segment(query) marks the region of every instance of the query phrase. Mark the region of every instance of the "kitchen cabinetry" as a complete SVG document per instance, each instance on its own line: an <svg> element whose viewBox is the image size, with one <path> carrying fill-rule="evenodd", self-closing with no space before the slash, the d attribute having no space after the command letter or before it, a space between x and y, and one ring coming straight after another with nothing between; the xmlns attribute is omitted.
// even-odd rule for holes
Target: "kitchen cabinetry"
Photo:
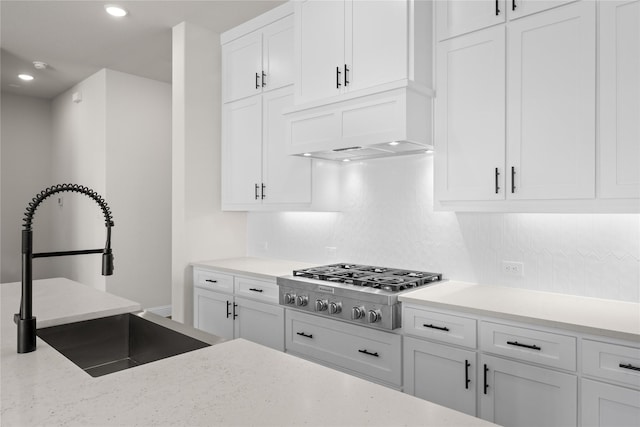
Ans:
<svg viewBox="0 0 640 427"><path fill-rule="evenodd" d="M297 40L296 49L297 72L296 77L296 105L320 99L333 97L347 91L363 89L398 80L410 78L408 67L409 8L413 2L401 1L382 1L368 2L348 0L336 1L307 0L295 3L296 31Z"/></svg>
<svg viewBox="0 0 640 427"><path fill-rule="evenodd" d="M284 309L278 305L278 289L276 283L239 276L235 276L207 270L194 269L194 327L228 339L243 338L284 352Z"/></svg>
<svg viewBox="0 0 640 427"><path fill-rule="evenodd" d="M625 345L591 340L583 340L582 344L583 360L583 377L581 383L581 406L582 426L625 426L640 425L640 348L625 343Z"/></svg>
<svg viewBox="0 0 640 427"><path fill-rule="evenodd" d="M248 34L224 44L222 48L223 80L223 101L228 102L254 95L264 91L276 89L293 83L293 16L289 15Z"/></svg>
<svg viewBox="0 0 640 427"><path fill-rule="evenodd" d="M293 310L286 309L286 352L316 361L349 373L398 389L402 387L401 348L401 335L348 324L330 319L322 318Z"/></svg>
<svg viewBox="0 0 640 427"><path fill-rule="evenodd" d="M443 200L505 200L570 199L594 198L595 192L595 2L577 2L513 22L438 43L437 64L439 97L436 104L436 174L438 199ZM505 117L509 118L505 142ZM506 110L504 82L506 81ZM509 36L505 43L505 30Z"/></svg>
<svg viewBox="0 0 640 427"><path fill-rule="evenodd" d="M484 28L505 22L506 16L506 0L484 0L468 1L451 0L447 1L436 1L436 27L437 37L439 41L466 33Z"/></svg>
<svg viewBox="0 0 640 427"><path fill-rule="evenodd" d="M640 127L637 122L640 115L640 1L627 1L600 1L599 32L599 134L600 198L640 198Z"/></svg>

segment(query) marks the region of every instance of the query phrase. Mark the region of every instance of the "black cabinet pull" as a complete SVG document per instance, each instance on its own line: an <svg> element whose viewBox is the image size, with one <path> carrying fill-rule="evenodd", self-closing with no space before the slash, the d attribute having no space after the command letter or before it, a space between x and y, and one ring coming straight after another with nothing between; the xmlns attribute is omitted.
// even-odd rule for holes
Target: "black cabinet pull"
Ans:
<svg viewBox="0 0 640 427"><path fill-rule="evenodd" d="M227 307L226 318L229 318L231 314L230 309L231 302L230 301L226 301Z"/></svg>
<svg viewBox="0 0 640 427"><path fill-rule="evenodd" d="M296 334L300 336L304 336L303 337L312 339L313 337L313 335L311 334L306 334L303 332L297 332Z"/></svg>
<svg viewBox="0 0 640 427"><path fill-rule="evenodd" d="M254 187L254 194L255 200L257 200L259 196L258 193L259 187L260 186L256 183Z"/></svg>
<svg viewBox="0 0 640 427"><path fill-rule="evenodd" d="M259 89L260 85L259 84L259 77L260 79L259 73L255 73L255 89Z"/></svg>
<svg viewBox="0 0 640 427"><path fill-rule="evenodd" d="M266 74L263 70L262 73L262 81L261 86L264 87L266 86Z"/></svg>
<svg viewBox="0 0 640 427"><path fill-rule="evenodd" d="M484 365L484 392L485 396L487 394L487 390L489 386L487 382L487 374L489 369L485 363Z"/></svg>
<svg viewBox="0 0 640 427"><path fill-rule="evenodd" d="M213 283L217 283L217 280L209 279L205 279L205 282Z"/></svg>
<svg viewBox="0 0 640 427"><path fill-rule="evenodd" d="M340 73L340 66L336 67L336 88L339 89L341 85L340 80L341 71Z"/></svg>
<svg viewBox="0 0 640 427"><path fill-rule="evenodd" d="M469 384L471 380L469 378L469 370L470 364L468 360L465 360L465 389L467 389L469 388Z"/></svg>
<svg viewBox="0 0 640 427"><path fill-rule="evenodd" d="M515 167L512 166L511 169L511 193L515 193L516 186L515 185L515 176L516 172L515 171Z"/></svg>
<svg viewBox="0 0 640 427"><path fill-rule="evenodd" d="M379 354L377 352L373 353L370 352L365 349L360 350L359 348L358 352L361 353L372 356L377 357L379 357Z"/></svg>
<svg viewBox="0 0 640 427"><path fill-rule="evenodd" d="M239 316L238 315L236 312L236 307L238 307L238 304L234 303L233 306L233 319L234 319Z"/></svg>
<svg viewBox="0 0 640 427"><path fill-rule="evenodd" d="M500 0L496 0L495 3L495 15L498 16L500 14L499 3Z"/></svg>
<svg viewBox="0 0 640 427"><path fill-rule="evenodd" d="M541 347L539 347L535 345L530 345L519 343L516 341L507 341L507 344L510 345L515 346L522 347L535 350L541 350Z"/></svg>
<svg viewBox="0 0 640 427"><path fill-rule="evenodd" d="M262 289L252 288L248 289L251 291L262 293L263 291Z"/></svg>
<svg viewBox="0 0 640 427"><path fill-rule="evenodd" d="M261 199L265 199L266 195L265 188L266 190L266 186L263 182L261 185Z"/></svg>
<svg viewBox="0 0 640 427"><path fill-rule="evenodd" d="M349 83L348 77L348 73L350 70L348 69L347 64L344 64L344 76L345 84L344 82L345 87L349 85L350 81Z"/></svg>
<svg viewBox="0 0 640 427"><path fill-rule="evenodd" d="M499 178L500 172L499 174L499 170L496 166L495 171L495 194L498 194L500 189L499 184Z"/></svg>
<svg viewBox="0 0 640 427"><path fill-rule="evenodd" d="M621 368L628 369L636 371L640 371L640 367L637 367L630 364L619 364L620 369Z"/></svg>
<svg viewBox="0 0 640 427"><path fill-rule="evenodd" d="M517 9L516 1L517 0L512 0L512 11L515 11L516 7Z"/></svg>
<svg viewBox="0 0 640 427"><path fill-rule="evenodd" d="M423 324L423 327L430 328L434 329L448 332L449 330L450 329L446 327L436 326L432 324Z"/></svg>

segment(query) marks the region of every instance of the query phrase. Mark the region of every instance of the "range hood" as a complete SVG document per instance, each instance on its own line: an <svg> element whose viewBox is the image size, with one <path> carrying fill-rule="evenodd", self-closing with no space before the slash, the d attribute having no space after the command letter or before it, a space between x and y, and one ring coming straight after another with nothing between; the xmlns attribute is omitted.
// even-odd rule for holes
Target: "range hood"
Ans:
<svg viewBox="0 0 640 427"><path fill-rule="evenodd" d="M433 150L432 141L432 119L433 91L406 80L401 80L370 91L361 91L345 94L330 101L293 107L285 112L287 127L287 153L291 155L338 161L371 159L375 158L424 153Z"/></svg>

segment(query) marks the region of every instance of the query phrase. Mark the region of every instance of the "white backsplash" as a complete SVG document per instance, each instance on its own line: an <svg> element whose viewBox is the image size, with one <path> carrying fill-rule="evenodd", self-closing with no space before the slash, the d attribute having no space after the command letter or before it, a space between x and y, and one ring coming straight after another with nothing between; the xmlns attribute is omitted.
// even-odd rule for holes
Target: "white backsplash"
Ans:
<svg viewBox="0 0 640 427"><path fill-rule="evenodd" d="M433 193L433 159L430 154L354 163L343 166L343 185L344 211L336 213L306 213L302 212L252 213L248 214L248 255L306 261L314 263L351 262L441 272L450 279L629 301L640 302L640 214L511 214L434 212L432 207ZM524 263L524 277L512 277L502 272L502 261L515 261Z"/></svg>

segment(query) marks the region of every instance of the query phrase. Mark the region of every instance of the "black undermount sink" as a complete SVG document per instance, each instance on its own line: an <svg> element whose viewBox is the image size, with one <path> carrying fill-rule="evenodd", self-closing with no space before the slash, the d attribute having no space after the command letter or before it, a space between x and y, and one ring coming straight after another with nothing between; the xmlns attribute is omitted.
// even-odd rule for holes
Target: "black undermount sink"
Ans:
<svg viewBox="0 0 640 427"><path fill-rule="evenodd" d="M136 312L38 329L36 335L93 377L97 377L213 345L224 341L224 339L189 327L179 323L148 312Z"/></svg>

